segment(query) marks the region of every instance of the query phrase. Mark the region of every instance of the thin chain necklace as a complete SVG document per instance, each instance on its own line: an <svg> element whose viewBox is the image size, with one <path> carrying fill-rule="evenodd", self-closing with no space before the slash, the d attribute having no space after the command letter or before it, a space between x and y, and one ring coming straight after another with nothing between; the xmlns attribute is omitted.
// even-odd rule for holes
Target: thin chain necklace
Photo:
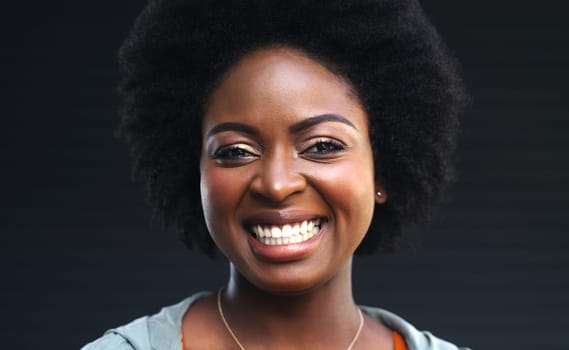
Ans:
<svg viewBox="0 0 569 350"><path fill-rule="evenodd" d="M230 334L235 342L241 350L245 350L244 346L240 342L229 325L224 315L221 303L221 295L222 289L219 289L217 295L217 304L219 313L224 324L227 330ZM361 333L363 327L364 321L363 315L361 309L358 308L359 320L360 318L358 329L347 349L347 350L351 350L357 341Z"/></svg>

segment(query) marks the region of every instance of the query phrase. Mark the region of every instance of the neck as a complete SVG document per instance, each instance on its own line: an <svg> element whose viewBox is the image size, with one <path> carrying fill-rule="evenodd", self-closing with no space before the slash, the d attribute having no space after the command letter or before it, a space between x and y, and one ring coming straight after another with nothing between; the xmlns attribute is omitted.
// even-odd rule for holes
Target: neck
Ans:
<svg viewBox="0 0 569 350"><path fill-rule="evenodd" d="M276 344L291 345L291 340L301 348L300 344L322 344L322 339L331 339L330 343L334 344L333 348L337 348L338 344L349 343L357 328L359 321L359 315L352 296L351 279L351 259L339 273L327 281L308 290L276 293L267 292L250 283L231 264L231 277L222 295L222 302L224 311L231 327L241 341L248 341L255 344L271 344L271 348L279 348Z"/></svg>

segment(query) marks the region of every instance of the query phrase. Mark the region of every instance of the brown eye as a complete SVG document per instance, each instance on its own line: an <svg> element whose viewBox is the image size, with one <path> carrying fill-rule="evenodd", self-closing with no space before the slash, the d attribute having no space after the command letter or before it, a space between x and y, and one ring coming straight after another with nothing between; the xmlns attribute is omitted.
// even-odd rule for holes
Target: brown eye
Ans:
<svg viewBox="0 0 569 350"><path fill-rule="evenodd" d="M303 151L302 154L309 155L313 154L316 155L325 155L329 154L342 152L345 150L345 146L339 142L332 140L320 140L315 143L310 147Z"/></svg>
<svg viewBox="0 0 569 350"><path fill-rule="evenodd" d="M220 164L234 165L238 165L242 163L247 163L259 157L258 153L249 145L240 144L238 145L234 145L223 147L218 150L213 154L212 158L216 160Z"/></svg>

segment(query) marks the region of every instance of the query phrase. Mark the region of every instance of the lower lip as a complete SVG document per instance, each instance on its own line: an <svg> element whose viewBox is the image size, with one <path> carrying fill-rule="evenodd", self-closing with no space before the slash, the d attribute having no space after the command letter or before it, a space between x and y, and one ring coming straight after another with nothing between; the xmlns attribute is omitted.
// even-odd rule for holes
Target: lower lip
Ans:
<svg viewBox="0 0 569 350"><path fill-rule="evenodd" d="M280 245L268 245L264 244L250 235L248 233L248 241L255 255L261 259L270 262L288 262L301 259L311 254L316 248L324 234L324 231L328 224L322 224L319 232L315 235L306 241L296 243Z"/></svg>

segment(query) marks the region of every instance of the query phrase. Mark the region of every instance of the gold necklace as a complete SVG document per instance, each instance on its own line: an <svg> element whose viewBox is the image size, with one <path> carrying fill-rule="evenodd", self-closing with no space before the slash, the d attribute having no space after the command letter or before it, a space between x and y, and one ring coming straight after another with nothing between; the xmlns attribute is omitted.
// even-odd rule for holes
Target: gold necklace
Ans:
<svg viewBox="0 0 569 350"><path fill-rule="evenodd" d="M235 342L241 350L245 350L244 346L240 342L229 325L224 315L221 303L221 293L222 289L219 289L217 295L217 304L219 313L224 324L227 330L230 334ZM359 337L361 333L363 327L364 321L363 315L361 309L358 308L359 317L360 321L359 324L358 329L347 349L347 350L351 350L355 344Z"/></svg>

